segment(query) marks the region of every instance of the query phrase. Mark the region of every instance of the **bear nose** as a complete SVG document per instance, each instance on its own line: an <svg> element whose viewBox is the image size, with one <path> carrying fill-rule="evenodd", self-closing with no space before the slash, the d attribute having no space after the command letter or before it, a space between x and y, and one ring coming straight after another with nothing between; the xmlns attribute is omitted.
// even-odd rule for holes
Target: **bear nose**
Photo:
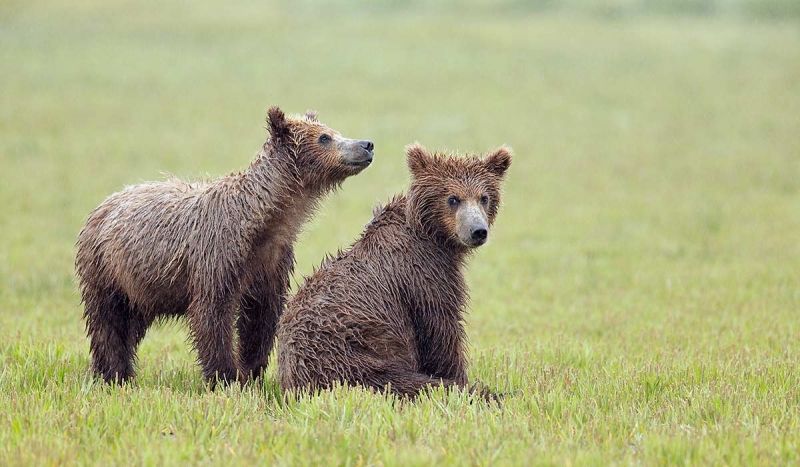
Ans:
<svg viewBox="0 0 800 467"><path fill-rule="evenodd" d="M368 151L372 151L374 147L374 145L372 141L366 140L362 140L364 141L360 141L359 145L364 149Z"/></svg>
<svg viewBox="0 0 800 467"><path fill-rule="evenodd" d="M483 243L486 239L488 235L488 231L484 228L476 228L478 229L473 229L471 232L471 239L476 242L481 243Z"/></svg>

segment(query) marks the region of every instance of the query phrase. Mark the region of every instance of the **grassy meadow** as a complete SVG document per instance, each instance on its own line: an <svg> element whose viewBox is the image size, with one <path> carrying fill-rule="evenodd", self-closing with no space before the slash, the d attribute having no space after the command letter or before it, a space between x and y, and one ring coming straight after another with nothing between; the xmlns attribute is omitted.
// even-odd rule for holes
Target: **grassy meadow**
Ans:
<svg viewBox="0 0 800 467"><path fill-rule="evenodd" d="M500 2L245 2L226 5L178 0L164 2L5 0L0 5L0 465L433 465L788 465L800 463L800 8L792 1L710 1ZM163 178L164 171L186 178L213 177L245 168L264 140L266 108L276 103L292 114L316 108L322 121L347 136L376 142L376 162L328 199L297 245L297 283L327 254L353 241L370 218L372 207L408 185L403 146L417 139L431 149L483 152L506 142L516 150L500 214L489 241L469 262L471 378L509 395L500 406L483 404L462 393L437 391L411 403L355 389L340 389L299 400L283 400L272 368L263 384L207 391L180 323L152 329L139 349L139 377L127 387L109 387L92 380L74 272L74 242L88 212L125 184Z"/></svg>

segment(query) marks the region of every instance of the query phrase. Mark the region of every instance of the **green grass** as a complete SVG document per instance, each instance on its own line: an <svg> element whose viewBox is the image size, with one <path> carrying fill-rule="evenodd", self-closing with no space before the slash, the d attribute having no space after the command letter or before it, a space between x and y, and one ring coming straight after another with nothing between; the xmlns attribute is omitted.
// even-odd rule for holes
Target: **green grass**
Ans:
<svg viewBox="0 0 800 467"><path fill-rule="evenodd" d="M0 4L0 455L0 465L123 464L369 464L744 465L800 463L800 30L793 2L770 1L573 2L566 9L544 2L503 1L496 9L480 0L458 10L455 3L394 2L303 4L251 2L222 7L200 2L11 1ZM407 186L402 146L417 139L429 147L481 152L507 142L517 152L492 240L471 260L470 377L510 395L500 407L473 401L467 394L436 392L412 404L348 388L297 401L283 401L272 368L263 386L206 391L180 324L151 330L140 349L140 377L130 386L110 389L88 375L88 350L73 273L74 241L87 213L122 185L160 178L162 170L185 177L214 176L245 167L265 137L263 117L273 103L293 113L317 108L323 121L348 136L376 141L376 163L329 199L297 245L298 274L309 273L325 254L351 242L370 218L373 205Z"/></svg>

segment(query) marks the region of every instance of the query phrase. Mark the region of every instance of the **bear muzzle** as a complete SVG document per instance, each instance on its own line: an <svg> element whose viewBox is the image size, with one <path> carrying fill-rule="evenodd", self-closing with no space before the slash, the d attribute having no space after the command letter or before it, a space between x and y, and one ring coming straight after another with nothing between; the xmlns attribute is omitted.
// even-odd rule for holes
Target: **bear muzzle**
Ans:
<svg viewBox="0 0 800 467"><path fill-rule="evenodd" d="M374 142L366 140L343 139L339 144L341 159L342 164L351 168L362 170L372 163L374 156Z"/></svg>
<svg viewBox="0 0 800 467"><path fill-rule="evenodd" d="M468 202L459 209L456 215L457 227L457 235L460 242L466 246L471 247L477 247L482 245L487 242L489 229L486 215L482 208L476 202Z"/></svg>

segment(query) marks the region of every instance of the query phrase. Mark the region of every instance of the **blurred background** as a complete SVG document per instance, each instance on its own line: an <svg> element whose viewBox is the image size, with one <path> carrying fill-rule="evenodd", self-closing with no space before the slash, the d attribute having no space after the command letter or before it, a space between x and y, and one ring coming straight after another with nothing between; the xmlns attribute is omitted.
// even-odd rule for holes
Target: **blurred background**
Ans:
<svg viewBox="0 0 800 467"><path fill-rule="evenodd" d="M787 343L798 333L800 220L800 2L793 0L409 1L247 2L80 0L72 1L4 0L0 6L0 340L57 341L82 358L87 358L73 267L75 238L88 213L110 194L128 184L161 179L165 171L183 178L215 177L245 168L265 140L264 119L268 106L279 105L290 114L317 109L323 122L347 136L376 142L376 163L327 200L297 245L298 281L328 253L353 242L371 216L371 208L408 185L403 146L417 140L431 149L481 153L505 143L517 152L505 190L504 205L491 239L472 259L468 276L473 292L469 333L477 349L527 348L559 339L632 354L733 345L745 339L765 352ZM145 342L144 353L187 352L183 330L156 330Z"/></svg>
<svg viewBox="0 0 800 467"><path fill-rule="evenodd" d="M223 464L472 464L606 465L610 464L789 465L798 464L800 285L800 0L669 0L263 1L1 0L0 5L0 464ZM506 143L516 151L491 239L470 260L469 377L509 396L499 410L453 394L404 405L356 391L338 391L294 404L282 405L273 367L262 385L211 392L205 389L182 323L151 329L140 347L138 377L130 387L112 389L93 383L74 272L74 243L88 213L122 186L164 178L164 171L186 179L219 176L246 168L266 138L265 114L272 104L292 114L317 109L323 122L347 136L375 141L375 163L328 198L297 244L297 283L328 254L355 241L377 205L408 186L403 147L416 140L433 150L482 153Z"/></svg>

